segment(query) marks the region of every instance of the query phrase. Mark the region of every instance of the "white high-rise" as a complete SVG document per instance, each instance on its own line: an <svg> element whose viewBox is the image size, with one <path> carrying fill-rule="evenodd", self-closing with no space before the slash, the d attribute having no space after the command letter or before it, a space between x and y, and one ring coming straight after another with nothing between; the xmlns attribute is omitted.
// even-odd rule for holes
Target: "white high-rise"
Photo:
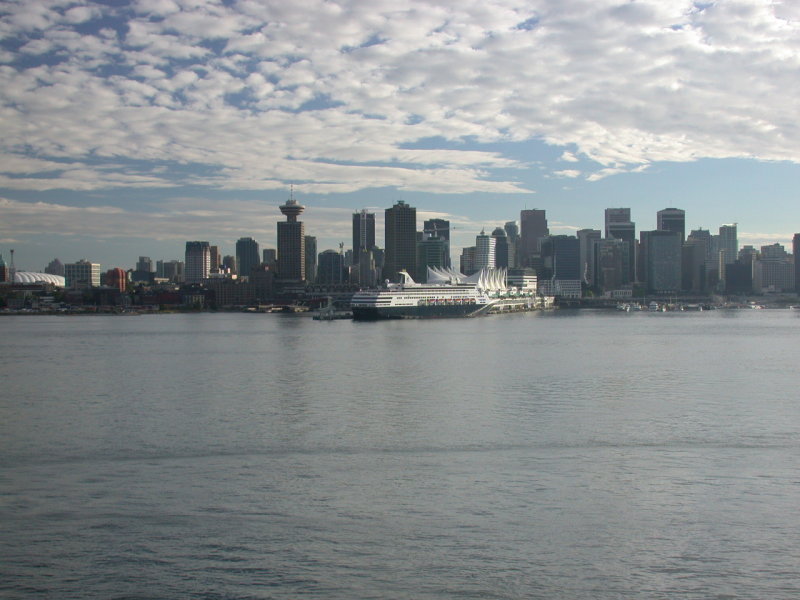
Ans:
<svg viewBox="0 0 800 600"><path fill-rule="evenodd" d="M474 265L476 270L486 267L493 268L496 266L495 261L495 254L496 238L485 234L485 230L482 230L480 234L476 238L475 263Z"/></svg>

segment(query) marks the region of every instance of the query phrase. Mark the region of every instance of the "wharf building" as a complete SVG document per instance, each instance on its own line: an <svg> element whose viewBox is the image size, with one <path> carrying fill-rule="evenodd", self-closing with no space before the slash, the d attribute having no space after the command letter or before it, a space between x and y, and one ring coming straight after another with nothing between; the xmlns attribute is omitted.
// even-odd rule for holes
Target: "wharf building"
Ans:
<svg viewBox="0 0 800 600"><path fill-rule="evenodd" d="M191 284L200 283L209 277L211 269L211 254L209 241L187 241L185 251L185 279L186 283Z"/></svg>
<svg viewBox="0 0 800 600"><path fill-rule="evenodd" d="M243 237L236 241L236 262L238 269L239 277L249 277L253 270L260 264L259 245L257 241L250 237Z"/></svg>
<svg viewBox="0 0 800 600"><path fill-rule="evenodd" d="M392 207L385 210L385 253L384 278L394 282L400 282L399 271L406 270L413 279L417 279L416 266L417 255L416 250L416 209L408 205L402 199Z"/></svg>
<svg viewBox="0 0 800 600"><path fill-rule="evenodd" d="M69 263L65 264L65 284L67 288L75 290L86 290L100 286L100 264L91 262L83 259L73 263Z"/></svg>
<svg viewBox="0 0 800 600"><path fill-rule="evenodd" d="M286 216L286 222L277 222L278 277L285 282L303 282L306 278L306 264L304 223L298 220L298 216L305 210L304 206L299 204L290 193L290 198L279 208L282 214Z"/></svg>

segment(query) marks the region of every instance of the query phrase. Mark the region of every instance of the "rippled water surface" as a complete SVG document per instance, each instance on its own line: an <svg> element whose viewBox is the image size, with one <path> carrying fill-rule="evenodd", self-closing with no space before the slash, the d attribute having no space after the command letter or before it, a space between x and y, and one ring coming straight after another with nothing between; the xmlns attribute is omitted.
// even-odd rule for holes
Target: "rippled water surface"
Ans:
<svg viewBox="0 0 800 600"><path fill-rule="evenodd" d="M374 323L327 322L286 315L208 314L125 317L3 317L0 323L0 596L15 598L793 598L800 597L800 311L769 310L668 314L630 314L568 311L468 319Z"/></svg>

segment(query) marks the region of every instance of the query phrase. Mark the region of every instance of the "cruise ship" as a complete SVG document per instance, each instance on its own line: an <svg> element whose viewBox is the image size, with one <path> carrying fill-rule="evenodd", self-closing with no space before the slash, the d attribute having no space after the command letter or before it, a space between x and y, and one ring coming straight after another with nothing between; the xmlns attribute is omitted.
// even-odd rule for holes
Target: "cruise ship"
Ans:
<svg viewBox="0 0 800 600"><path fill-rule="evenodd" d="M383 288L359 291L352 297L351 308L354 320L366 320L418 318L465 317L480 315L487 312L497 300L490 295L491 291L505 288L505 270L484 270L473 276L468 278L456 272L442 269L433 269L429 267L427 284L416 283L406 271L400 271L401 283L386 283Z"/></svg>

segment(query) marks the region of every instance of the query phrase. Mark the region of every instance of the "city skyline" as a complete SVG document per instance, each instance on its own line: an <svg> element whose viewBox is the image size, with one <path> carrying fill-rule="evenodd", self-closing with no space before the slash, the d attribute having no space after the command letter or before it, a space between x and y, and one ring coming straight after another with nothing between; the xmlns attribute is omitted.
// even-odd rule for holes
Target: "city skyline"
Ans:
<svg viewBox="0 0 800 600"><path fill-rule="evenodd" d="M474 2L337 3L153 2L61 4L37 1L0 4L0 98L4 112L0 127L0 251L15 249L18 269L39 270L56 256L69 263L84 257L109 267L130 265L140 254L168 260L181 257L186 240L208 239L231 255L237 238L251 237L266 247L277 247L273 236L290 186L309 209L303 221L323 251L351 238L352 212L365 208L377 214L400 200L418 208L419 221L440 218L452 222L451 253L454 257L482 229L489 233L524 209L546 209L552 234L570 234L600 225L605 207L630 207L638 231L656 229L656 211L675 206L686 211L686 231L739 222L739 242L757 247L776 242L788 247L800 224L800 147L794 102L799 85L792 66L800 57L800 8L767 0L740 2Z"/></svg>
<svg viewBox="0 0 800 600"><path fill-rule="evenodd" d="M607 233L609 214L624 214L631 221L617 224L630 227L631 243L638 243L642 233L659 229L658 222L662 212L680 211L685 219L685 211L677 207L665 207L656 212L653 227L640 227L635 219L635 215L628 207L613 207L604 209L604 218L598 223L592 224L580 230L550 231L549 236L569 236L578 239L583 231L597 231L603 239L607 239ZM59 260L64 263L86 260L100 264L104 267L122 267L133 271L137 269L141 260L161 261L180 260L184 257L184 248L188 241L182 241L179 255L171 257L157 257L150 253L147 257L141 254L136 258L127 258L118 264L112 265L84 256L74 259L64 260L62 256L54 255L46 261ZM375 241L378 248L385 249L385 213L398 205L408 205L402 201L394 206L376 209L374 213L369 209L360 209L350 213L351 219L368 214L375 222ZM278 235L273 233L273 240L267 242L247 236L241 237L229 246L212 245L210 247L218 252L220 262L225 254L237 255L237 246L245 239L255 244L256 247L263 245L265 251L277 253ZM736 251L731 247L734 255L745 246L753 247L757 252L761 247L779 244L791 254L796 244L797 233L791 234L788 241L766 240L756 245L743 240L740 231L735 236ZM465 241L461 246L450 246L450 258L456 262L462 250L475 245L476 238L484 234L487 227L482 227L478 232L461 231L460 235ZM543 227L547 230L548 218L546 209L522 209L517 219L496 221L505 225L513 223L520 227L526 215L534 214L544 222ZM721 223L717 226L709 225L699 225L690 230L705 230L713 236L728 230L738 231L738 223ZM16 257L11 257L10 252L13 248L0 247L0 255L6 256L7 261L14 258L17 271L44 272L45 267L32 269L21 267ZM353 250L347 242L352 240L344 240L328 248L320 247L319 254L329 250L339 252L342 248ZM421 216L415 216L416 234L425 231L425 223L431 222ZM291 204L297 205L301 213L307 207L301 206L291 194L288 201L276 208L281 211ZM430 214L429 212L412 207L412 211L418 215ZM276 225L279 229L286 221L278 220ZM215 239L204 243L216 244ZM495 229L504 229L500 224ZM690 229L686 226L686 235ZM610 237L617 237L616 233Z"/></svg>

